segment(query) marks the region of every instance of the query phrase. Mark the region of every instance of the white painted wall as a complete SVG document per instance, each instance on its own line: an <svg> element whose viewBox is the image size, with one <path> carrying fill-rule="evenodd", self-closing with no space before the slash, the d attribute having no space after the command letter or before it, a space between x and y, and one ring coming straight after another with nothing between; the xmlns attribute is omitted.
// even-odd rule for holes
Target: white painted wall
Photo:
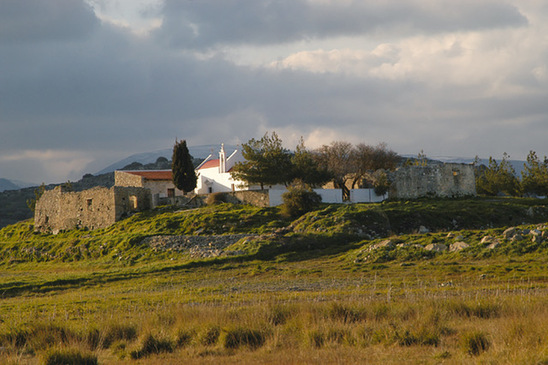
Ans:
<svg viewBox="0 0 548 365"><path fill-rule="evenodd" d="M377 196L374 191L374 189L352 189L350 193L350 201L347 203L367 203L380 202L386 199L388 195L381 196ZM342 194L342 189L312 189L322 197L322 202L327 203L343 203ZM277 206L283 204L282 194L288 190L284 189L270 189L269 192L270 206Z"/></svg>

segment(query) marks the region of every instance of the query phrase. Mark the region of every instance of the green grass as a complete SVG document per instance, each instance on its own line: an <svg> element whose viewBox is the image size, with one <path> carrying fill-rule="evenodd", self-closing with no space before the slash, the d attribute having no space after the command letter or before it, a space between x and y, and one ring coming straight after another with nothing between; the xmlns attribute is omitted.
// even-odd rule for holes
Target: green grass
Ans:
<svg viewBox="0 0 548 365"><path fill-rule="evenodd" d="M537 320L548 316L548 261L546 241L532 243L530 235L516 241L505 240L501 234L510 223L520 229L547 230L544 201L527 199L467 199L347 205L325 205L293 221L282 217L277 209L221 204L183 212L164 209L138 214L105 230L61 232L57 235L36 234L29 220L0 229L0 363L39 363L45 359L81 357L103 364L131 361L149 364L175 363L184 358L187 363L298 363L369 362L452 363L543 363L548 357L548 323ZM248 233L252 236L228 248L241 254L196 260L184 252L155 251L141 242L150 235L202 235ZM450 244L458 240L470 245L462 251L434 253L423 249L427 244ZM494 250L479 242L487 234L500 241ZM416 233L421 224L432 232ZM380 247L388 238L392 243Z"/></svg>

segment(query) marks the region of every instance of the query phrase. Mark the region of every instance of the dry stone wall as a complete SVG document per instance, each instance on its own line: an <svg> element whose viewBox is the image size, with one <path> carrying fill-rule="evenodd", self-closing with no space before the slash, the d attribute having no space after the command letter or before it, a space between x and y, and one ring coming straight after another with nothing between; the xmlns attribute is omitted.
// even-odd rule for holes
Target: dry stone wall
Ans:
<svg viewBox="0 0 548 365"><path fill-rule="evenodd" d="M391 183L389 194L389 198L400 199L414 199L422 197L451 197L476 196L475 175L473 165L447 163L447 164L432 165L426 166L407 166L399 169L392 173L390 177Z"/></svg>
<svg viewBox="0 0 548 365"><path fill-rule="evenodd" d="M127 172L117 170L116 172L115 170L115 186L130 187L144 187L144 178L140 176L127 173Z"/></svg>
<svg viewBox="0 0 548 365"><path fill-rule="evenodd" d="M105 228L131 213L151 208L151 201L150 190L141 188L115 187L110 188L98 187L79 192L65 191L61 185L52 190L44 192L41 198L37 201L35 211L35 230L39 231L56 233L63 230L68 230L76 228L85 228L92 229Z"/></svg>

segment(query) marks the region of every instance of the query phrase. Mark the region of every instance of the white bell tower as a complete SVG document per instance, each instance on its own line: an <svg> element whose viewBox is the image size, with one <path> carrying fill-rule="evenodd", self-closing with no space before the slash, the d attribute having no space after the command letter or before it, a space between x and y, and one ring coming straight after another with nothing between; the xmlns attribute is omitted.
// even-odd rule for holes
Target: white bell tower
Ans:
<svg viewBox="0 0 548 365"><path fill-rule="evenodd" d="M226 171L226 154L224 148L224 143L221 144L221 149L219 153L219 173L225 173Z"/></svg>

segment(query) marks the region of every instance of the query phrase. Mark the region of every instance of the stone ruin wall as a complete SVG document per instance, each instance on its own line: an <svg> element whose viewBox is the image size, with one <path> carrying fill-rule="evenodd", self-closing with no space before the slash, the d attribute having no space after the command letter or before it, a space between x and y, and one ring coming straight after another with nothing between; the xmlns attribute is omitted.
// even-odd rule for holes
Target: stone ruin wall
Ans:
<svg viewBox="0 0 548 365"><path fill-rule="evenodd" d="M125 187L115 186L111 188L113 193L115 212L115 221L118 221L123 218L132 213L152 209L153 207L151 193L149 189L137 187Z"/></svg>
<svg viewBox="0 0 548 365"><path fill-rule="evenodd" d="M59 186L52 190L46 191L36 203L35 216L35 230L39 231L56 233L63 230L78 228L96 229L105 228L132 212L151 208L151 199L149 190L138 188L113 187L109 189L104 187L97 187L79 192L65 191Z"/></svg>
<svg viewBox="0 0 548 365"><path fill-rule="evenodd" d="M270 201L269 194L268 190L249 190L247 191L239 191L224 193L227 199L225 200L228 202L238 204L248 204L253 205L259 207L270 207Z"/></svg>
<svg viewBox="0 0 548 365"><path fill-rule="evenodd" d="M144 181L143 177L136 175L130 174L123 171L120 171L116 170L115 173L115 185L117 186L128 187L144 187Z"/></svg>
<svg viewBox="0 0 548 365"><path fill-rule="evenodd" d="M475 196L476 192L475 173L472 165L448 163L444 164L425 166L410 166L402 167L390 175L391 184L389 194L389 198L400 199L414 199L422 197L454 197Z"/></svg>

